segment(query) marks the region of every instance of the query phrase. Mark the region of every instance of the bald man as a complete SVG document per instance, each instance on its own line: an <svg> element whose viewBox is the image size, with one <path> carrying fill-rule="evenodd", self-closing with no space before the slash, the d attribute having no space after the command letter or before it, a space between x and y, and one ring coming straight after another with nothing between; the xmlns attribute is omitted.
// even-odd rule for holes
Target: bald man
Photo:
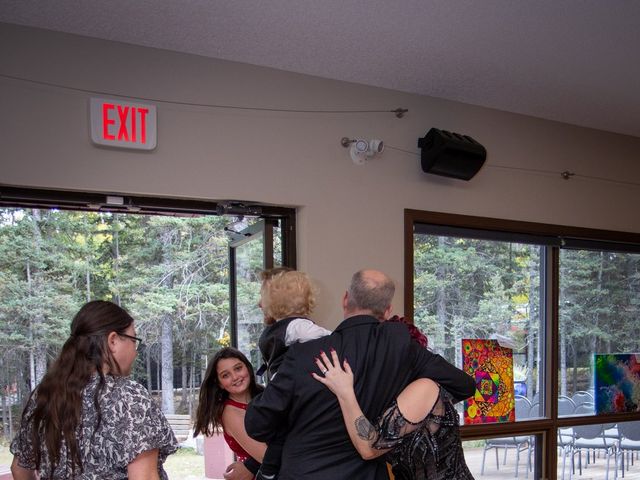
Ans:
<svg viewBox="0 0 640 480"><path fill-rule="evenodd" d="M313 360L322 352L335 349L341 359L347 358L354 374L356 395L365 416L370 419L377 419L408 383L418 378L430 378L443 386L457 400L465 399L475 392L474 380L441 357L430 352L411 340L407 327L401 323L384 322L390 314L395 287L393 281L382 272L374 270L361 270L355 274L343 298L344 319L332 334L317 340L291 346L277 374L261 396L255 398L249 405L245 418L245 426L249 435L259 441L268 442L283 424L289 427L284 447L279 480L347 480L364 479L378 480L389 479L383 458L364 461L353 446L346 430L336 396L311 376L311 372L319 373Z"/></svg>

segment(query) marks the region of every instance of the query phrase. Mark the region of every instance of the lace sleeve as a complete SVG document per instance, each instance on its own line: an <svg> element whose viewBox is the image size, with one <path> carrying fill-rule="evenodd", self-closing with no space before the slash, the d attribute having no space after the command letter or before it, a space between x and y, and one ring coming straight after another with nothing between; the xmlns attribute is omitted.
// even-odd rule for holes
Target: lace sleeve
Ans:
<svg viewBox="0 0 640 480"><path fill-rule="evenodd" d="M380 449L390 449L395 447L408 435L418 430L422 430L434 434L438 431L440 424L440 419L444 414L444 405L441 390L437 400L432 409L423 420L415 423L407 420L399 409L396 400L382 415L374 427L376 430L376 437L372 445L373 448Z"/></svg>
<svg viewBox="0 0 640 480"><path fill-rule="evenodd" d="M413 423L406 419L400 411L395 400L391 407L386 410L375 425L376 435L372 447L376 449L391 449L398 445L403 439L407 435L413 432L423 424L424 420L417 423Z"/></svg>

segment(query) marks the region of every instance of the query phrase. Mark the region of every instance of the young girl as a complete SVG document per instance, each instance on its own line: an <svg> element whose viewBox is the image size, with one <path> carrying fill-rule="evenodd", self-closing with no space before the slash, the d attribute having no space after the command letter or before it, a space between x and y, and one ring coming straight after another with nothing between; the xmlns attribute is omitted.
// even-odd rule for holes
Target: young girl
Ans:
<svg viewBox="0 0 640 480"><path fill-rule="evenodd" d="M201 433L208 436L215 434L221 427L225 440L238 459L252 474L256 473L266 451L266 444L253 440L247 435L244 425L244 419L245 411L250 400L264 389L256 383L253 368L247 358L239 351L229 346L218 351L209 362L205 377L200 387L199 400L194 429L194 437Z"/></svg>

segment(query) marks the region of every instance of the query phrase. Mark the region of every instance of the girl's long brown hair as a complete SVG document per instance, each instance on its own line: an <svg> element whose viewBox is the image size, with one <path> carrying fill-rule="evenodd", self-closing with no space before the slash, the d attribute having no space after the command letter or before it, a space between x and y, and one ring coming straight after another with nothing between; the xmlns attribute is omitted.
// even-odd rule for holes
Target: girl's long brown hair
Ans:
<svg viewBox="0 0 640 480"><path fill-rule="evenodd" d="M222 427L221 420L225 402L229 397L228 392L221 387L218 381L217 368L218 362L223 359L235 358L243 362L249 371L250 379L250 384L249 388L251 397L252 398L263 390L263 387L257 384L255 377L253 368L251 364L243 353L236 349L231 347L225 347L217 352L210 360L204 379L200 387L199 398L199 402L196 414L194 429L194 437L201 433L207 436L213 435L219 427Z"/></svg>
<svg viewBox="0 0 640 480"><path fill-rule="evenodd" d="M107 346L107 337L110 332L123 333L133 323L133 319L125 310L113 303L104 301L91 301L84 305L75 316L71 325L71 334L54 363L50 367L35 391L36 405L33 411L31 436L35 451L36 470L40 471L43 443L48 456L52 474L61 459L61 448L64 441L73 472L82 470L82 463L76 435L77 428L81 421L83 391L93 374L97 373L100 379L93 398L98 420L93 432L98 429L102 419L99 404L99 398L105 384L105 379L102 371L104 364L108 366L110 372L117 373L122 371Z"/></svg>

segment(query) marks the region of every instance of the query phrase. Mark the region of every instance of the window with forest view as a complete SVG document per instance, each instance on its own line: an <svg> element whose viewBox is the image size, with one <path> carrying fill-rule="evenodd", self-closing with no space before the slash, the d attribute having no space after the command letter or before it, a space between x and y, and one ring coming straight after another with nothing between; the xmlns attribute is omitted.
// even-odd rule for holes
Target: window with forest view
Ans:
<svg viewBox="0 0 640 480"><path fill-rule="evenodd" d="M515 388L532 402L536 401L540 386L541 347L540 324L540 281L541 247L537 245L418 233L414 234L414 323L428 336L430 348L458 366L462 364L462 339L496 339L500 345L513 349L513 364Z"/></svg>
<svg viewBox="0 0 640 480"><path fill-rule="evenodd" d="M257 306L259 291L259 273L264 267L265 254L261 241L244 243L241 258L235 265L237 282L235 318L230 306L230 245L232 241L229 229L230 217L211 215L172 216L25 208L0 208L0 380L2 400L2 432L6 441L12 438L24 404L31 390L37 385L69 334L72 317L86 301L98 299L113 301L127 309L135 320L137 335L144 340L131 375L152 393L166 414L192 414L196 407L198 389L209 358L219 347L232 344L232 318L239 319L235 330L243 353L253 357L257 348L255 330L264 328ZM239 217L233 223L234 233L259 223L261 219ZM273 242L277 263L282 257L282 243L278 237ZM279 221L271 219L272 231L280 233ZM197 471L203 470L201 457ZM0 465L8 462L0 456ZM171 478L184 478L177 474Z"/></svg>
<svg viewBox="0 0 640 480"><path fill-rule="evenodd" d="M560 252L559 356L559 395L573 399L576 404L579 397L587 397L589 409L582 412L595 413L594 370L594 354L613 354L640 353L640 258L640 254L600 250L564 250ZM640 391L638 391L636 402L640 401Z"/></svg>
<svg viewBox="0 0 640 480"><path fill-rule="evenodd" d="M460 342L464 339L493 339L512 350L513 370L513 390L501 390L513 400L514 417L480 419L462 430L465 457L475 477L517 478L532 471L535 478L569 478L588 466L590 479L605 479L624 467L631 479L640 475L637 465L634 472L628 449L635 448L640 420L640 297L640 235L415 211L405 211L407 232L411 232L410 273L407 277L414 323L428 335L430 348L457 365L483 342ZM499 391L502 378L485 376L496 357L491 357L476 377L476 394L459 409L471 417L472 399L487 404L495 401L485 396L495 385ZM596 460L595 450L602 450L604 460ZM598 424L592 417L606 415ZM497 430L492 422L504 422Z"/></svg>

